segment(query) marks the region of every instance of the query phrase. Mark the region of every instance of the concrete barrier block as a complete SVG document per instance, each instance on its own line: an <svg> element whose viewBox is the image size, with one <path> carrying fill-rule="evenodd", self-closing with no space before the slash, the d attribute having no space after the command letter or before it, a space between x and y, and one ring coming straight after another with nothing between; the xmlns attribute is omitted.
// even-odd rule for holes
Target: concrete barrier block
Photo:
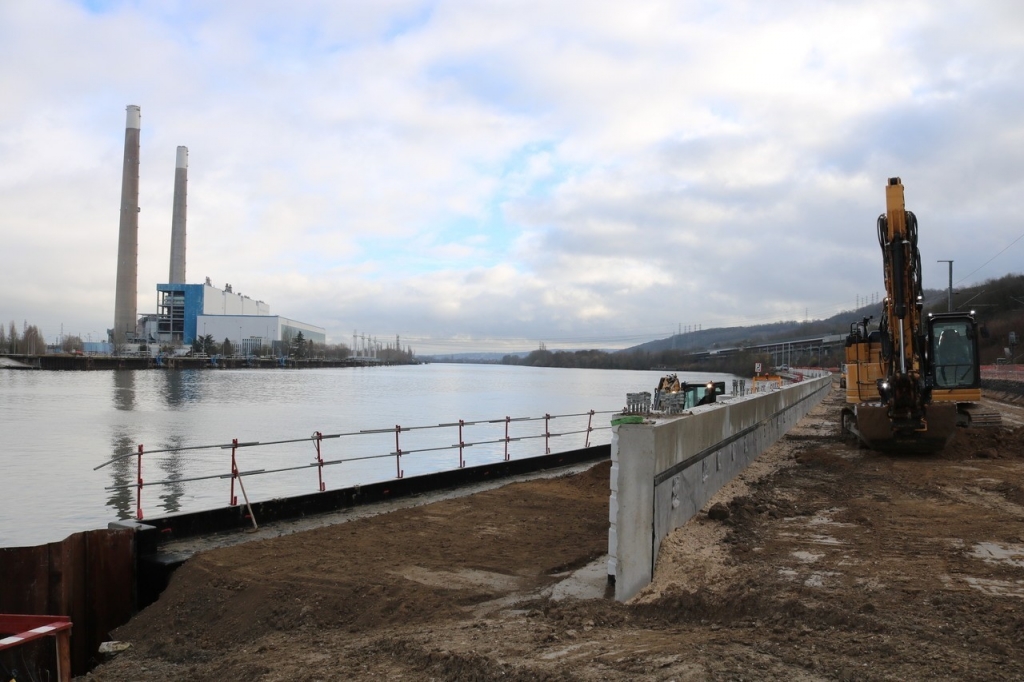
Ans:
<svg viewBox="0 0 1024 682"><path fill-rule="evenodd" d="M663 538L695 515L716 492L780 437L826 395L831 385L831 378L827 376L769 392L717 405L697 407L688 415L657 419L652 423L615 425L612 436L612 492L609 511L609 575L615 577L615 599L626 600L652 580L655 561Z"/></svg>

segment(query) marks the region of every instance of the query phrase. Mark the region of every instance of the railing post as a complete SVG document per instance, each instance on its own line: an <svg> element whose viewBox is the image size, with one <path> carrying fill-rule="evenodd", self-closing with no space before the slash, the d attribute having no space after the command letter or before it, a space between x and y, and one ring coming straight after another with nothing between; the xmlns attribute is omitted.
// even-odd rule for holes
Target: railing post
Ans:
<svg viewBox="0 0 1024 682"><path fill-rule="evenodd" d="M234 491L235 481L238 476L238 471L236 461L236 452L238 444L238 439L236 438L232 440L231 457L231 478L229 502L230 506L237 506L237 497Z"/></svg>
<svg viewBox="0 0 1024 682"><path fill-rule="evenodd" d="M144 485L142 475L142 458L144 451L144 445L139 443L137 451L137 502L136 517L139 521L143 520L143 513L141 503L141 497L143 485Z"/></svg>
<svg viewBox="0 0 1024 682"><path fill-rule="evenodd" d="M460 469L465 467L464 454L464 443L463 434L464 420L460 419L459 422L459 467Z"/></svg>
<svg viewBox="0 0 1024 682"><path fill-rule="evenodd" d="M595 413L595 410L589 410L588 423L586 434L585 443L585 448L589 448L589 439L591 431L593 430L592 425L592 419Z"/></svg>
<svg viewBox="0 0 1024 682"><path fill-rule="evenodd" d="M70 638L71 629L58 631L55 637L55 642L57 661L57 678L59 682L68 682L72 679L71 670Z"/></svg>
<svg viewBox="0 0 1024 682"><path fill-rule="evenodd" d="M506 416L505 421L505 428L504 451L504 460L509 462L510 458L508 449L508 445L510 441L509 434L510 416Z"/></svg>
<svg viewBox="0 0 1024 682"><path fill-rule="evenodd" d="M550 418L550 414L546 413L545 416L545 454L549 455L551 453L549 445L550 434L549 423Z"/></svg>
<svg viewBox="0 0 1024 682"><path fill-rule="evenodd" d="M322 473L324 464L321 451L322 432L316 431L314 434L315 441L314 441L316 452L318 468L319 492L325 492L325 484L323 481Z"/></svg>
<svg viewBox="0 0 1024 682"><path fill-rule="evenodd" d="M400 460L402 452L399 441L399 435L401 431L400 425L395 425L396 459L396 478L403 478L405 472L401 469Z"/></svg>

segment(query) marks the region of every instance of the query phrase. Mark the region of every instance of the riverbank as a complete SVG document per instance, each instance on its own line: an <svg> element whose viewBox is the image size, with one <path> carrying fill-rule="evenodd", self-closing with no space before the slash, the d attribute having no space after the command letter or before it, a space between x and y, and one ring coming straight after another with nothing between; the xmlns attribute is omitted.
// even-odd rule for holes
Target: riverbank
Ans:
<svg viewBox="0 0 1024 682"><path fill-rule="evenodd" d="M350 357L338 360L319 358L235 357L216 357L122 356L62 354L41 355L11 355L0 357L0 369L36 369L56 371L121 370L154 369L277 369L281 368L300 369L386 366L417 363L385 363L373 358Z"/></svg>
<svg viewBox="0 0 1024 682"><path fill-rule="evenodd" d="M89 680L190 679L288 680L297 678L582 680L699 679L1007 679L1024 677L1024 615L1020 614L1024 520L1024 428L961 431L940 457L887 457L843 440L837 427L842 395L837 390L709 503L707 510L664 541L654 582L630 603L620 604L591 592L602 577L607 540L608 469L605 463L576 476L514 484L480 494L198 555L180 569L159 601L112 635L133 645L129 651L93 672ZM1019 420L1020 407L1006 407Z"/></svg>

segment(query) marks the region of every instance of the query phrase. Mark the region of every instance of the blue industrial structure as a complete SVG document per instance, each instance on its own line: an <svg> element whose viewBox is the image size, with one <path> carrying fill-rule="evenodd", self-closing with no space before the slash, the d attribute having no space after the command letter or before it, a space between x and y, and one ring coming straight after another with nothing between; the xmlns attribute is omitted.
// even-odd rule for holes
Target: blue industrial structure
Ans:
<svg viewBox="0 0 1024 682"><path fill-rule="evenodd" d="M162 338L165 333L170 339L180 341L184 344L190 344L197 337L197 318L204 313L204 289L206 285L198 284L158 284L158 331Z"/></svg>
<svg viewBox="0 0 1024 682"><path fill-rule="evenodd" d="M144 321L143 337L152 342L190 344L198 337L210 335L217 341L228 339L244 354L259 354L268 349L280 353L301 333L303 339L320 344L326 343L325 329L271 314L269 304L234 292L229 284L223 290L213 287L208 280L205 284L163 283L157 285L158 299L158 313Z"/></svg>

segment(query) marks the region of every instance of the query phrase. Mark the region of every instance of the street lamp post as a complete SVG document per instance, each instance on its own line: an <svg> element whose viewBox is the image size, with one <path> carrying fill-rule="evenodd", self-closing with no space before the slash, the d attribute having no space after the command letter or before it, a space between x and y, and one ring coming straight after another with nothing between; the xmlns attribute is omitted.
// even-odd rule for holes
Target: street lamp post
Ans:
<svg viewBox="0 0 1024 682"><path fill-rule="evenodd" d="M952 295L952 276L953 260L939 260L936 262L943 263L948 263L948 270L949 274L948 285L948 301L947 312L952 312L953 308Z"/></svg>

